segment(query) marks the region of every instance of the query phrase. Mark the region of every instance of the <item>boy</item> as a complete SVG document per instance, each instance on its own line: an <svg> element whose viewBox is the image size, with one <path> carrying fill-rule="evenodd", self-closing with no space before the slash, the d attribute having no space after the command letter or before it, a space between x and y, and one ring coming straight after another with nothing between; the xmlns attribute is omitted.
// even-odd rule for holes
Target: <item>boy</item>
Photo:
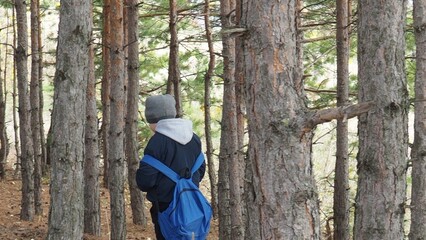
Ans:
<svg viewBox="0 0 426 240"><path fill-rule="evenodd" d="M191 169L201 151L201 142L198 136L192 131L192 121L183 119L176 118L175 100L172 95L161 95L151 96L146 99L145 112L145 117L151 129L155 133L150 139L143 153L150 155L159 160L177 173L182 177L189 178ZM141 162L136 174L136 179L138 186L142 191L147 192L147 198L152 204L150 211L155 230L156 236L158 240L163 239L158 221L158 212L164 211L169 205L172 200L175 183L157 170L146 163ZM194 173L192 180L198 186L205 173L205 161L196 173Z"/></svg>

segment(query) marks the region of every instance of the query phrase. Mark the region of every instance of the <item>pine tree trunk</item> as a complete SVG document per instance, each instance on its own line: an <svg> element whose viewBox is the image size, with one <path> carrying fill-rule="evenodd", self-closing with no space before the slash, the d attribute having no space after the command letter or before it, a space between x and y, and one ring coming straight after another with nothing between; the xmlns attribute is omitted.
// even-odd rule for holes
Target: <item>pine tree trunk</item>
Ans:
<svg viewBox="0 0 426 240"><path fill-rule="evenodd" d="M39 95L40 91L39 86L40 79L39 72L39 66L40 62L39 55L39 44L38 39L39 33L39 20L38 22L39 11L38 7L37 0L31 0L31 70L30 98L31 104L31 125L32 137L34 149L34 193L35 215L42 215L43 211L42 206L42 188L41 184L42 174L41 143L40 132L40 118L39 113L40 99Z"/></svg>
<svg viewBox="0 0 426 240"><path fill-rule="evenodd" d="M139 166L139 155L138 151L139 147L138 142L138 110L139 88L139 62L138 19L138 9L136 0L127 0L128 12L128 23L127 28L128 38L128 79L127 96L126 133L126 157L128 169L128 177L133 223L139 225L146 226L147 221L144 209L145 205L144 201L144 197L142 193L138 188L136 182L136 172Z"/></svg>
<svg viewBox="0 0 426 240"><path fill-rule="evenodd" d="M211 202L210 202L213 209L214 217L217 218L218 207L217 200L217 193L218 195L217 184L216 169L213 157L214 147L212 142L211 131L211 100L210 102L211 94L211 79L212 79L215 66L215 59L212 32L210 21L210 1L206 0L204 10L204 19L206 35L207 45L208 43L209 60L208 69L204 77L205 81L204 104L205 113L204 118L206 145L206 153L208 168L208 173L210 181Z"/></svg>
<svg viewBox="0 0 426 240"><path fill-rule="evenodd" d="M348 128L347 119L337 119L336 140L336 156L335 171L333 203L334 221L334 239L349 240L349 235L350 231L349 227L349 211L350 207L349 198L349 167L348 144ZM336 36L337 48L337 106L344 106L348 104L349 88L349 25L348 0L336 0L337 16L337 32Z"/></svg>
<svg viewBox="0 0 426 240"><path fill-rule="evenodd" d="M40 131L41 153L42 171L42 175L46 176L48 171L47 160L47 154L46 139L45 135L43 111L44 107L43 86L43 51L42 34L40 9L40 0L37 0L37 8L39 9L37 13L38 15L38 46L39 62L38 66L39 68L38 72L39 78L39 119Z"/></svg>
<svg viewBox="0 0 426 240"><path fill-rule="evenodd" d="M426 233L425 229L426 223L426 155L426 101L425 103L426 95L426 30L424 26L426 26L426 1L414 1L414 10L413 14L414 20L414 27L416 42L416 60L415 105L414 141L411 153L411 158L413 162L412 169L412 186L411 209L411 225L409 237L411 240L426 239Z"/></svg>
<svg viewBox="0 0 426 240"><path fill-rule="evenodd" d="M366 0L359 0L358 5L358 75L359 83L358 98L360 102L374 101L375 106L369 113L360 116L358 128L359 140L358 163L358 186L356 200L354 231L354 239L404 239L404 219L406 191L406 181L408 129L407 117L409 110L408 96L404 68L404 51L405 47L404 34L406 7L406 1L396 0L371 1Z"/></svg>
<svg viewBox="0 0 426 240"><path fill-rule="evenodd" d="M54 82L55 86L53 103L52 122L51 155L50 207L47 239L55 240L60 239L82 239L84 226L84 176L83 172L85 139L86 109L86 93L89 64L89 50L92 26L90 18L91 2L87 1L61 1L60 17L58 39L56 70Z"/></svg>
<svg viewBox="0 0 426 240"><path fill-rule="evenodd" d="M101 98L102 104L102 146L103 162L104 166L103 179L103 184L105 188L108 188L109 182L108 176L109 166L108 158L109 144L109 139L110 117L110 86L111 82L110 75L111 71L110 54L110 41L111 35L110 18L111 13L110 0L103 0L104 5L103 8L103 17L104 15L103 24L103 39L102 54L103 67L102 86L102 94Z"/></svg>
<svg viewBox="0 0 426 240"><path fill-rule="evenodd" d="M169 0L170 9L169 16L170 47L169 58L168 81L167 93L174 95L176 101L176 105L177 117L183 117L183 112L181 104L180 91L180 80L179 57L179 48L177 24L178 24L177 4L177 0Z"/></svg>
<svg viewBox="0 0 426 240"><path fill-rule="evenodd" d="M220 164L226 164L227 173L229 175L224 180L228 179L228 184L220 186L229 186L229 189L224 189L223 193L229 190L229 195L224 195L229 199L220 198L229 202L224 205L229 206L229 210L223 209L219 212L224 214L224 219L230 222L220 222L220 228L221 237L235 239L244 239L244 235L242 218L241 199L241 170L239 162L238 140L237 121L237 106L236 95L235 72L235 40L228 35L224 35L222 39L223 48L222 53L224 60L224 87L223 104L221 140L220 158ZM224 29L229 29L236 26L231 25L231 18L233 17L232 10L235 9L235 3L228 0L223 0L221 3L221 22ZM233 213L228 218L229 213ZM218 193L222 193L221 189Z"/></svg>
<svg viewBox="0 0 426 240"><path fill-rule="evenodd" d="M122 0L111 0L111 6L110 27L115 30L111 31L110 56L111 66L114 66L114 71L110 72L111 85L110 100L110 118L109 141L108 157L109 167L109 182L111 215L111 239L126 239L126 222L124 192L124 182L125 178L124 173L125 168L124 159L124 99L124 59L123 36L124 32L123 25L123 4Z"/></svg>
<svg viewBox="0 0 426 240"><path fill-rule="evenodd" d="M8 91L9 88L6 81L8 74L8 64L9 56L11 56L10 52L5 48L4 55L4 60L3 79L0 75L1 91L0 98L1 96L0 105L0 145L1 143L0 150L0 169L0 180L5 179L6 175L6 171L7 157L9 153L9 149L10 147L6 129L6 106ZM7 27L4 40L6 44L9 44L10 31ZM11 21L15 20L10 20L9 11L7 8L6 13L6 20L7 18L6 24L9 25ZM11 12L14 12L13 8ZM15 112L17 111L12 111Z"/></svg>
<svg viewBox="0 0 426 240"><path fill-rule="evenodd" d="M15 170L14 175L16 176L20 173L21 169L21 153L19 141L19 131L17 115L17 111L12 111L13 113L13 121L14 137L14 141L16 156ZM13 69L13 73L12 80L13 78L12 89L13 87L12 94L12 109L18 109L17 103L16 101L18 95L17 92L18 91L17 86L17 80L16 67L14 67ZM17 33L16 24L12 24L13 32L13 41L14 49L16 49L17 35ZM15 11L12 11L12 18L15 19ZM16 63L16 59L14 59L15 64Z"/></svg>
<svg viewBox="0 0 426 240"><path fill-rule="evenodd" d="M245 79L243 74L244 70L244 64L243 49L242 40L238 36L235 40L235 70L234 74L235 78L236 113L237 123L237 136L238 142L237 146L238 162L241 175L240 174L241 184L241 189L244 189L245 181L242 179L246 179L245 175L246 169L245 156L246 158L246 116L244 95L244 89ZM241 17L241 0L235 0L235 15L236 21L235 25L240 27ZM247 218L247 214L245 210L247 209L245 198L245 192L243 191L241 202L241 207L243 220L243 224L246 225L246 222L250 220ZM232 2L231 0L231 6L234 6Z"/></svg>
<svg viewBox="0 0 426 240"><path fill-rule="evenodd" d="M4 84L4 79L1 75L0 78L0 180L4 180L6 177L6 166L7 148L8 142L6 134L6 129L5 108L6 108L5 95L3 90ZM0 73L2 70L0 65L0 67ZM5 58L5 62L6 60L8 58Z"/></svg>
<svg viewBox="0 0 426 240"><path fill-rule="evenodd" d="M101 235L101 223L100 200L99 167L100 157L99 153L98 132L97 106L96 101L96 83L94 57L94 47L93 44L89 46L89 60L87 80L86 99L86 114L85 137L84 176L84 232L92 235L99 236ZM90 24L92 24L93 18L93 4L91 7L92 10L90 16Z"/></svg>
<svg viewBox="0 0 426 240"><path fill-rule="evenodd" d="M297 84L301 82L301 68L296 47L297 37L296 19L297 5L296 1L286 0L281 1L255 0L244 0L242 4L241 26L245 26L248 31L243 38L244 69L249 138L247 169L247 210L248 220L245 235L253 239L320 239L320 225L318 209L318 198L315 185L315 180L312 173L311 154L312 132L304 128L302 122L306 121L307 109L304 102L305 98L303 90L297 91Z"/></svg>
<svg viewBox="0 0 426 240"><path fill-rule="evenodd" d="M21 142L21 164L22 186L21 215L20 214L21 220L33 220L34 214L34 157L31 127L31 118L29 97L28 90L28 43L26 5L26 3L21 1L15 1L17 28L17 46L15 50L15 58L17 74L19 101L19 125L20 129L19 133Z"/></svg>

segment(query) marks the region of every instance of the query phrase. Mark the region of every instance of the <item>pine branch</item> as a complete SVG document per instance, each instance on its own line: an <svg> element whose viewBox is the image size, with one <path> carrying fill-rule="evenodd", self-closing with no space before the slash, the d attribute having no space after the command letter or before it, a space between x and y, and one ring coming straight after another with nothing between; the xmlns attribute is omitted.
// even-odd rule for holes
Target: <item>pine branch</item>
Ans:
<svg viewBox="0 0 426 240"><path fill-rule="evenodd" d="M370 102L365 102L357 104L352 105L333 108L319 110L307 116L303 125L303 132L309 131L318 125L322 123L329 122L335 119L342 119L345 121L348 119L355 117L367 112L375 105L373 101L368 101Z"/></svg>

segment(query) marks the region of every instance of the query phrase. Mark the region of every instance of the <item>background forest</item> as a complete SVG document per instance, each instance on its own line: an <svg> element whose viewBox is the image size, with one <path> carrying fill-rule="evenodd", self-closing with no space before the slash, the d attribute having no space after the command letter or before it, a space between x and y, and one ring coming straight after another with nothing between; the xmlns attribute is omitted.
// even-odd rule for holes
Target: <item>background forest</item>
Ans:
<svg viewBox="0 0 426 240"><path fill-rule="evenodd" d="M136 188L135 173L151 132L144 118L144 101L149 95L169 93L175 96L178 116L192 120L195 132L201 137L209 171L201 189L210 198L215 215L210 239L426 239L426 197L425 88L426 1L387 0L374 2L366 0L289 0L279 1L257 0L173 0L165 1L109 0L79 1L75 0L15 2L0 0L0 175L2 191L9 192L12 185L20 189L20 196L10 195L19 202L19 220L28 224L11 234L0 235L4 239L146 239L153 236L144 195ZM11 227L3 222L13 218L6 217L0 223L0 232ZM0 200L7 203L5 194L1 194Z"/></svg>

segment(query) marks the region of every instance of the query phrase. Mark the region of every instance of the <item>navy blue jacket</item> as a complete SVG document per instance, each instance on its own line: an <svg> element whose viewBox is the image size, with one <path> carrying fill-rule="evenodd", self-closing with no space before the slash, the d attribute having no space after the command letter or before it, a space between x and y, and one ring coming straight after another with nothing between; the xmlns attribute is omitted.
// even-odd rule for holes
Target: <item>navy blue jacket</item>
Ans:
<svg viewBox="0 0 426 240"><path fill-rule="evenodd" d="M144 154L148 154L159 160L183 177L192 167L201 151L201 142L199 138L196 134L193 134L192 139L184 145L163 134L158 132L156 132L149 141L144 151ZM147 192L147 199L152 202L158 201L164 203L171 202L175 183L156 169L141 161L136 176L137 185L142 191ZM206 166L205 161L196 173L195 171L192 180L198 186L204 175Z"/></svg>

